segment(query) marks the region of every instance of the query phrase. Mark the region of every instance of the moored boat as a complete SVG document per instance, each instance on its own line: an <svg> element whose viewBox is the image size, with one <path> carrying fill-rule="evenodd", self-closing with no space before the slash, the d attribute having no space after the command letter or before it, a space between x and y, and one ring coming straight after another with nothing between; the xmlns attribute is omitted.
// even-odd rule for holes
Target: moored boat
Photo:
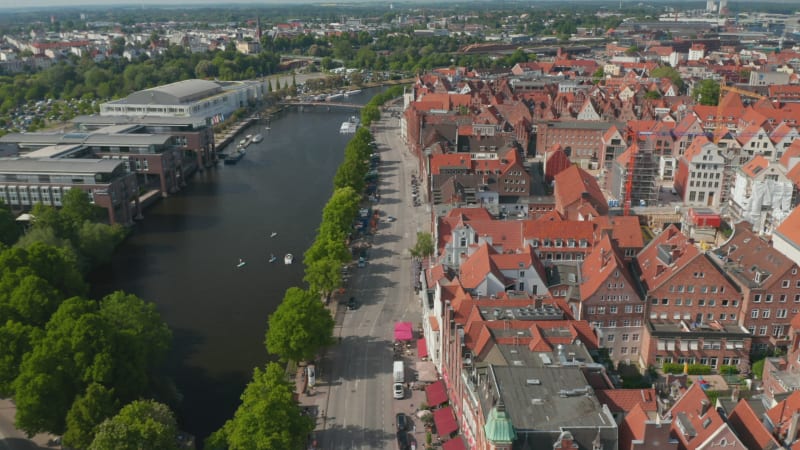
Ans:
<svg viewBox="0 0 800 450"><path fill-rule="evenodd" d="M224 160L224 164L229 165L235 164L239 162L245 155L245 151L243 148L239 148L233 153L225 156Z"/></svg>
<svg viewBox="0 0 800 450"><path fill-rule="evenodd" d="M236 267L239 268L240 268L246 265L246 262L242 259L240 258L238 263Z"/></svg>
<svg viewBox="0 0 800 450"><path fill-rule="evenodd" d="M277 259L277 257L273 254L271 254L269 259L269 263L274 263Z"/></svg>
<svg viewBox="0 0 800 450"><path fill-rule="evenodd" d="M254 143L258 143L262 141L263 140L263 136L261 134L257 134L252 138L252 142Z"/></svg>
<svg viewBox="0 0 800 450"><path fill-rule="evenodd" d="M287 266L288 265L292 264L293 260L293 256L291 253L287 253L284 258L284 262Z"/></svg>

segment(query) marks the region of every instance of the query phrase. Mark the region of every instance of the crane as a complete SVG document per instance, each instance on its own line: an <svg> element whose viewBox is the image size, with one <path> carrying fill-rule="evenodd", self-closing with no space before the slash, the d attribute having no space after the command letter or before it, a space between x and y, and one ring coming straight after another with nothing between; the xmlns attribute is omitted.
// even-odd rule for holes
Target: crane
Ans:
<svg viewBox="0 0 800 450"><path fill-rule="evenodd" d="M725 84L724 78L720 85L720 94L719 96L716 114L716 127L714 131L713 138L714 143L717 144L720 138L720 132L723 126L722 109L723 92L732 92L744 96L760 99L767 99L768 97L749 91L726 85Z"/></svg>

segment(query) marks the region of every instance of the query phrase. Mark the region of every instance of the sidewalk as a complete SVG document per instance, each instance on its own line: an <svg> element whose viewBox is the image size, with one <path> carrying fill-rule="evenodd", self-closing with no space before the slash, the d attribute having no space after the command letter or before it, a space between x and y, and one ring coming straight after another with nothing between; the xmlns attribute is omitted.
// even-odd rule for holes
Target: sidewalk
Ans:
<svg viewBox="0 0 800 450"><path fill-rule="evenodd" d="M38 434L29 439L23 431L17 429L14 425L14 420L16 412L16 408L13 402L9 399L0 399L0 449L7 450L57 449L61 449L61 445L50 445L55 436L44 433Z"/></svg>

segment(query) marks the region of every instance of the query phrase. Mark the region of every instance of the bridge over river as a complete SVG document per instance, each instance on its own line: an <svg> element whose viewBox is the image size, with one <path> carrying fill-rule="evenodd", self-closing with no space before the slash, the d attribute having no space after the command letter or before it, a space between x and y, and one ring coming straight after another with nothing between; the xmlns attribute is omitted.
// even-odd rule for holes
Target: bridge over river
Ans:
<svg viewBox="0 0 800 450"><path fill-rule="evenodd" d="M289 107L291 106L304 107L325 107L332 108L330 107L345 108L359 110L364 107L364 105L352 103L338 102L314 101L289 101L285 102L280 102L281 105Z"/></svg>

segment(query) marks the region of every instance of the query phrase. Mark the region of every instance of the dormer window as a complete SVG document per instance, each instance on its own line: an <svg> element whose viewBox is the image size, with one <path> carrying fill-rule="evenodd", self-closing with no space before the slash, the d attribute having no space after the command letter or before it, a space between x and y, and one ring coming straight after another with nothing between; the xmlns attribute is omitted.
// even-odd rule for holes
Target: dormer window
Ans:
<svg viewBox="0 0 800 450"><path fill-rule="evenodd" d="M538 239L533 239L531 242L531 246L535 248L539 247L538 246Z"/></svg>

